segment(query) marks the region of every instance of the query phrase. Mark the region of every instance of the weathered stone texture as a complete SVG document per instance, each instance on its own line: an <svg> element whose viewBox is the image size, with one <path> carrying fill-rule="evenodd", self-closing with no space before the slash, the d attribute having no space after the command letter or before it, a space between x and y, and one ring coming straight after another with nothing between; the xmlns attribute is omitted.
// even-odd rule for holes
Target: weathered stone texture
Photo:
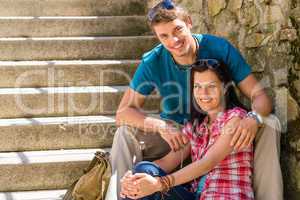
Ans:
<svg viewBox="0 0 300 200"><path fill-rule="evenodd" d="M244 25L245 26L253 27L257 25L259 22L259 10L253 5L249 5L241 8L241 11L237 14L239 14L239 19L240 23Z"/></svg>
<svg viewBox="0 0 300 200"><path fill-rule="evenodd" d="M296 40L298 36L297 35L297 30L295 29L284 29L280 31L280 40L285 40L292 41Z"/></svg>
<svg viewBox="0 0 300 200"><path fill-rule="evenodd" d="M240 9L241 9L243 1L244 0L229 0L228 7L227 6L228 10L230 10L232 12L236 12Z"/></svg>
<svg viewBox="0 0 300 200"><path fill-rule="evenodd" d="M226 6L226 1L224 0L211 0L209 1L208 2L208 9L209 15L214 16L218 15L222 9L224 9Z"/></svg>
<svg viewBox="0 0 300 200"><path fill-rule="evenodd" d="M263 34L259 33L256 33L252 34L247 37L246 36L245 45L248 49L249 48L259 47L262 43L266 36Z"/></svg>
<svg viewBox="0 0 300 200"><path fill-rule="evenodd" d="M279 86L283 85L287 85L288 83L288 75L287 77L288 72L286 68L280 68L278 69L276 71L276 68L273 72L272 76L274 81L274 85Z"/></svg>
<svg viewBox="0 0 300 200"><path fill-rule="evenodd" d="M299 107L295 99L291 96L289 91L287 88L283 87L281 88L276 90L275 104L276 114L282 123L283 122L289 122L297 120L299 117ZM286 126L286 124L282 124L285 126Z"/></svg>
<svg viewBox="0 0 300 200"><path fill-rule="evenodd" d="M289 125L287 133L282 135L282 141L283 145L285 148L283 152L282 153L282 161L281 163L283 171L283 175L285 182L284 186L286 194L285 195L285 199L290 199L295 200L299 199L300 193L300 137L299 133L300 125L300 121L299 119L297 120L289 123Z"/></svg>
<svg viewBox="0 0 300 200"><path fill-rule="evenodd" d="M213 19L213 22L215 30L215 34L229 39L235 44L239 43L238 42L238 38L237 37L240 27L235 16L232 13L227 10L223 12L222 12Z"/></svg>
<svg viewBox="0 0 300 200"><path fill-rule="evenodd" d="M265 23L274 23L284 21L285 19L284 15L283 15L281 7L279 5L275 5L273 6L266 6L266 8L264 14L263 19Z"/></svg>
<svg viewBox="0 0 300 200"><path fill-rule="evenodd" d="M295 72L296 77L297 77L299 78L294 81L294 86L296 91L295 94L298 100L300 99L300 81L299 76L300 78L300 69L296 71Z"/></svg>

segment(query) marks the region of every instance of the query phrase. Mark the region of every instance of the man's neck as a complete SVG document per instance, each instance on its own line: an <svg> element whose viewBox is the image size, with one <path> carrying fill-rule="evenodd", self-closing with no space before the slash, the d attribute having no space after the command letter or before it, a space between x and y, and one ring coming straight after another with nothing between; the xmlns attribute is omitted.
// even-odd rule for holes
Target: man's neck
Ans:
<svg viewBox="0 0 300 200"><path fill-rule="evenodd" d="M196 42L197 42L195 38L191 37L190 41L191 40L192 40L191 43L192 44L190 50L189 48L189 52L186 55L178 57L174 56L173 57L176 63L180 64L181 65L189 65L193 64L196 60L197 59L197 55L198 51Z"/></svg>

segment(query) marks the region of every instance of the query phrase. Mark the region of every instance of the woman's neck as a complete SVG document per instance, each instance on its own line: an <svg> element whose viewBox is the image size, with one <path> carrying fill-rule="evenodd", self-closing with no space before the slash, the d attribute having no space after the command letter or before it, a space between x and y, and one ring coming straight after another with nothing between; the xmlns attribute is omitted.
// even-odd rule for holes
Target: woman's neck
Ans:
<svg viewBox="0 0 300 200"><path fill-rule="evenodd" d="M223 107L222 109L219 109L208 112L208 124L211 125L213 121L214 122L220 115L220 113L221 115L224 111Z"/></svg>

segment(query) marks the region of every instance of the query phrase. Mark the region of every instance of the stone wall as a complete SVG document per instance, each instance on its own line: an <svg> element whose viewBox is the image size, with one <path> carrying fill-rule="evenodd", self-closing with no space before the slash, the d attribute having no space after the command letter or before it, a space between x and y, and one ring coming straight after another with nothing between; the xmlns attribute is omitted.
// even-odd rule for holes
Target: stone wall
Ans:
<svg viewBox="0 0 300 200"><path fill-rule="evenodd" d="M189 10L193 20L194 25L193 32L198 33L209 33L219 35L228 39L239 49L253 69L256 76L266 88L268 92L272 97L274 102L275 112L282 124L283 129L282 138L282 168L284 177L285 193L285 199L299 199L300 195L300 87L300 0L193 0L177 0L176 2ZM149 8L158 0L149 0Z"/></svg>

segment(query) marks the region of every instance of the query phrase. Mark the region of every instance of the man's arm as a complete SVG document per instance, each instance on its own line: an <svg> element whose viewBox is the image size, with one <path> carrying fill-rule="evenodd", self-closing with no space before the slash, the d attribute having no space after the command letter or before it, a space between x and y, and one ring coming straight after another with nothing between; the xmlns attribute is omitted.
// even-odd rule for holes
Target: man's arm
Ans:
<svg viewBox="0 0 300 200"><path fill-rule="evenodd" d="M150 117L147 118L146 114L142 112L142 109L145 102L146 96L143 95L137 92L130 88L128 88L125 92L123 97L122 98L116 113L116 122L117 126L126 125L127 125L138 128L146 132L154 132L159 129L156 128L160 126L163 124L161 124L161 120L152 118Z"/></svg>
<svg viewBox="0 0 300 200"><path fill-rule="evenodd" d="M271 100L267 95L262 86L256 79L252 73L243 80L238 84L239 89L241 90L243 94L251 100L251 109L256 112L260 114L261 116L265 116L269 115L272 110L272 104ZM248 147L252 143L255 138L259 125L256 119L252 117L246 117L238 124L236 124L236 130L232 139L231 144L235 148L233 149L239 150Z"/></svg>
<svg viewBox="0 0 300 200"><path fill-rule="evenodd" d="M272 102L264 90L262 86L257 80L254 76L255 75L251 74L248 76L238 84L239 89L241 90L244 95L250 99L251 99L251 106L252 110L253 110L264 116L266 116L270 114L272 110Z"/></svg>
<svg viewBox="0 0 300 200"><path fill-rule="evenodd" d="M188 142L184 135L179 132L181 131L174 127L170 124L163 120L148 116L144 112L143 114L142 108L145 102L146 96L139 93L130 88L126 90L126 91L121 101L117 111L116 118L116 124L119 126L124 125L128 125L137 128L146 132L150 132L154 133L156 132L160 133L163 138L170 146L172 150L178 150L180 147Z"/></svg>

